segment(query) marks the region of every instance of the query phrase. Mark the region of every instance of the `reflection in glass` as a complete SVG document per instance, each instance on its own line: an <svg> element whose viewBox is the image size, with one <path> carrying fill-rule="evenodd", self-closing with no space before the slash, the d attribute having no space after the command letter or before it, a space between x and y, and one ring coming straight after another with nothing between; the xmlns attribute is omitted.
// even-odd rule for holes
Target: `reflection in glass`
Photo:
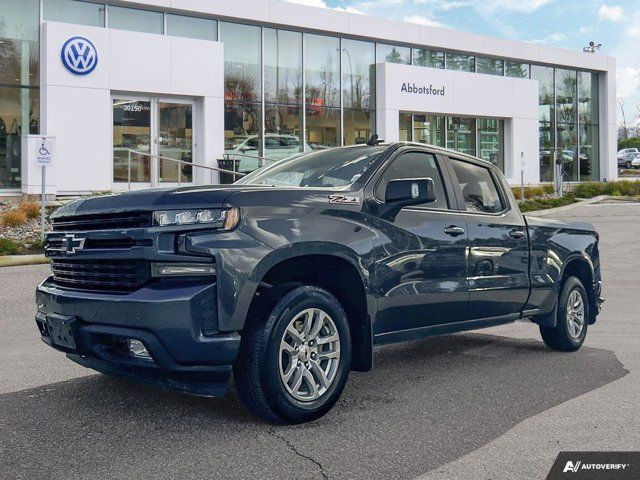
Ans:
<svg viewBox="0 0 640 480"><path fill-rule="evenodd" d="M129 182L129 177L132 182L150 182L150 160L148 156L132 153L131 161L130 177L128 162L129 155L128 149L146 153L150 153L151 140L151 102L123 99L113 99L113 182Z"/></svg>
<svg viewBox="0 0 640 480"><path fill-rule="evenodd" d="M503 60L499 59L484 57L477 57L477 73L481 73L486 74L502 76L504 75L504 64Z"/></svg>
<svg viewBox="0 0 640 480"><path fill-rule="evenodd" d="M457 53L447 52L446 55L446 68L450 70L473 72L475 71L475 57L471 55Z"/></svg>
<svg viewBox="0 0 640 480"><path fill-rule="evenodd" d="M302 108L297 106L287 105L277 105L267 104L265 108L265 156L270 160L279 160L301 152L303 147L301 141ZM305 151L310 151L309 147L305 145Z"/></svg>
<svg viewBox="0 0 640 480"><path fill-rule="evenodd" d="M445 116L427 115L414 115L413 124L413 137L414 141L421 143L429 144L442 147L446 146L445 137Z"/></svg>
<svg viewBox="0 0 640 480"><path fill-rule="evenodd" d="M396 46L378 43L376 46L377 63L388 63L411 64L411 49L408 47Z"/></svg>
<svg viewBox="0 0 640 480"><path fill-rule="evenodd" d="M553 182L554 176L554 168L552 160L552 151L554 148L554 139L555 137L551 122L539 122L539 150L540 172L540 182Z"/></svg>
<svg viewBox="0 0 640 480"><path fill-rule="evenodd" d="M344 145L364 144L368 141L375 129L375 111L350 109L345 108L343 113L344 131Z"/></svg>
<svg viewBox="0 0 640 480"><path fill-rule="evenodd" d="M362 109L366 110L375 108L375 46L373 43L347 39L342 39L342 74L343 104L345 108Z"/></svg>
<svg viewBox="0 0 640 480"><path fill-rule="evenodd" d="M321 109L327 106L340 107L340 54L340 42L338 38L311 34L304 34L306 104L309 109L319 108Z"/></svg>
<svg viewBox="0 0 640 480"><path fill-rule="evenodd" d="M413 65L427 67L443 69L445 68L445 56L444 52L438 51L429 50L421 48L413 48Z"/></svg>
<svg viewBox="0 0 640 480"><path fill-rule="evenodd" d="M265 101L270 103L291 104L301 105L302 89L302 34L297 32L264 28L264 63Z"/></svg>
<svg viewBox="0 0 640 480"><path fill-rule="evenodd" d="M478 155L479 157L492 163L504 172L504 121L499 119L487 118L480 118L478 121Z"/></svg>
<svg viewBox="0 0 640 480"><path fill-rule="evenodd" d="M539 145L540 167L540 178L541 182L553 182L554 178L553 152L555 140L554 97L554 72L552 67L547 67L536 65L531 65L531 78L538 81L539 101Z"/></svg>
<svg viewBox="0 0 640 480"><path fill-rule="evenodd" d="M259 165L258 159L261 143L259 135L260 129L260 104L254 103L239 103L226 101L225 106L224 126L225 144L225 153L230 160L236 160L238 171L245 172L249 172L255 170Z"/></svg>
<svg viewBox="0 0 640 480"><path fill-rule="evenodd" d="M557 117L556 119L558 123L575 123L576 119L577 86L576 81L576 71L572 70L559 69L555 69L556 106L557 110Z"/></svg>
<svg viewBox="0 0 640 480"><path fill-rule="evenodd" d="M413 141L412 132L412 115L407 113L399 112L399 141Z"/></svg>
<svg viewBox="0 0 640 480"><path fill-rule="evenodd" d="M578 107L579 115L579 120L581 124L599 124L599 113L598 104L599 100L598 93L598 74L589 72L578 72L578 87L579 103Z"/></svg>
<svg viewBox="0 0 640 480"><path fill-rule="evenodd" d="M7 0L0 0L0 82L3 86L14 85L24 85L39 86L39 2L35 0L23 0L19 1Z"/></svg>
<svg viewBox="0 0 640 480"><path fill-rule="evenodd" d="M554 89L554 79L553 68L536 65L531 65L531 78L538 81L539 101L539 120L542 122L549 122L553 121Z"/></svg>
<svg viewBox="0 0 640 480"><path fill-rule="evenodd" d="M562 159L563 181L578 181L577 145L577 140L575 128L575 124L571 124L557 123L557 137L558 154Z"/></svg>
<svg viewBox="0 0 640 480"><path fill-rule="evenodd" d="M214 41L217 39L217 21L212 19L200 18L171 14L166 14L167 30L167 34L170 35L198 39Z"/></svg>
<svg viewBox="0 0 640 480"><path fill-rule="evenodd" d="M165 103L161 102L158 106L159 118L158 155L162 157L193 163L193 138L192 115L192 104ZM192 167L167 160L160 160L159 165L159 182L193 182Z"/></svg>
<svg viewBox="0 0 640 480"><path fill-rule="evenodd" d="M580 136L579 141L580 149L579 154L580 176L579 181L597 181L599 178L599 127L596 125L580 125Z"/></svg>
<svg viewBox="0 0 640 480"><path fill-rule="evenodd" d="M314 106L308 106L306 113L306 123L307 129L306 134L307 142L310 148L314 149L321 149L338 146L340 142L340 110L337 108L325 108Z"/></svg>
<svg viewBox="0 0 640 480"><path fill-rule="evenodd" d="M520 78L529 78L529 64L512 61L505 61L505 75L509 77Z"/></svg>
<svg viewBox="0 0 640 480"><path fill-rule="evenodd" d="M93 26L100 27L105 27L105 8L104 4L100 4L74 0L45 0L44 5L44 19L54 21Z"/></svg>
<svg viewBox="0 0 640 480"><path fill-rule="evenodd" d="M163 13L153 11L136 9L125 7L118 7L110 5L108 13L108 27L110 28L134 31L146 33L163 34L164 28L164 24Z"/></svg>
<svg viewBox="0 0 640 480"><path fill-rule="evenodd" d="M261 33L259 27L225 22L220 22L220 39L224 44L224 67L225 89L225 102L259 102L261 96L260 73Z"/></svg>
<svg viewBox="0 0 640 480"><path fill-rule="evenodd" d="M476 155L476 121L474 118L452 117L447 117L447 148L461 152L470 155Z"/></svg>
<svg viewBox="0 0 640 480"><path fill-rule="evenodd" d="M8 87L0 89L0 138L0 189L11 188L20 188L21 184L21 134L37 134L39 129L39 89L32 89Z"/></svg>

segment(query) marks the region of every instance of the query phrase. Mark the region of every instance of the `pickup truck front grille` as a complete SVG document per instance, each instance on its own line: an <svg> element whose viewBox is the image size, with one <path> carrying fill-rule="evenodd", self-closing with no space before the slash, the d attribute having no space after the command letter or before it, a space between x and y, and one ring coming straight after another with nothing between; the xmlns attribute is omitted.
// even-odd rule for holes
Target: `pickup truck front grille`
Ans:
<svg viewBox="0 0 640 480"><path fill-rule="evenodd" d="M50 262L53 273L53 282L58 286L74 290L93 291L124 292L134 291L148 282L151 276L149 262L142 260L131 260L121 261L107 260L103 261L89 260L54 259Z"/></svg>
<svg viewBox="0 0 640 480"><path fill-rule="evenodd" d="M53 220L52 225L53 231L77 231L110 230L115 230L147 227L151 225L151 214L148 212L129 212L125 213L90 215L83 215L59 218Z"/></svg>

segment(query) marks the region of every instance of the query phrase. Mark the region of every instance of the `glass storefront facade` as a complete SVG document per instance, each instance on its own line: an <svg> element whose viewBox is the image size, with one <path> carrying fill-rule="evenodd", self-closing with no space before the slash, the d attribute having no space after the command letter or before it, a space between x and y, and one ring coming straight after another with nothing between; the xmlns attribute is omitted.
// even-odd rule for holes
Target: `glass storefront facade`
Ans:
<svg viewBox="0 0 640 480"><path fill-rule="evenodd" d="M504 171L504 120L493 118L454 117L431 114L414 114L403 112L399 113L400 134L400 141L412 141L446 148L470 155L477 156L494 164Z"/></svg>
<svg viewBox="0 0 640 480"><path fill-rule="evenodd" d="M0 189L21 188L21 134L40 132L39 51L39 24L42 19L102 27L221 41L225 44L224 84L225 88L224 134L226 156L238 160L241 171L251 171L264 162L257 157L275 160L303 151L365 142L375 131L376 62L385 62L538 80L540 87L539 105L540 165L541 181L552 181L554 176L552 160L555 150L562 158L565 180L578 181L599 178L599 148L598 73L535 65L513 59L477 56L470 53L436 50L427 47L358 40L344 37L224 21L215 18L181 15L165 12L160 8L132 8L104 3L75 0L0 0ZM401 115L400 137L446 146L487 158L499 165L504 165L504 127L502 119L448 118L436 115ZM143 179L147 175L142 167L139 173Z"/></svg>
<svg viewBox="0 0 640 480"><path fill-rule="evenodd" d="M17 189L21 187L21 138L23 134L39 133L39 83L40 79L39 64L39 0L33 0L0 0L0 189Z"/></svg>

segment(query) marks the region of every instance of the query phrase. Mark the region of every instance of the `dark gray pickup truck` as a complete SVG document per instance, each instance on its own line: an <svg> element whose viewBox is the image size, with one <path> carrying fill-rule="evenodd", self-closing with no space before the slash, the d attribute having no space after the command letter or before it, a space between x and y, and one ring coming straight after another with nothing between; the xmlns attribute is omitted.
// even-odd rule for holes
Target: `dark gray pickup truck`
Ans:
<svg viewBox="0 0 640 480"><path fill-rule="evenodd" d="M38 286L36 322L42 339L77 363L101 372L200 395L223 396L233 371L239 396L253 412L273 422L292 423L316 419L328 411L339 398L350 370L370 371L376 345L498 325L525 318L538 324L545 343L554 350L575 351L583 344L588 326L594 323L602 303L598 235L590 225L523 217L501 172L489 163L454 152L413 143L372 144L305 153L256 171L233 185L144 190L79 200L63 206L52 215L53 228L45 240L53 274Z"/></svg>

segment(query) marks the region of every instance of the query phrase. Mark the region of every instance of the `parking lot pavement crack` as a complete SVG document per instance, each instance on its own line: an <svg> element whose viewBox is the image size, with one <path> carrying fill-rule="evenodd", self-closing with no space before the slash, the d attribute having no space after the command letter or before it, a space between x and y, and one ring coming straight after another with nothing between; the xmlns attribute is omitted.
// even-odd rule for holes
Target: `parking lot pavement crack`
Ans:
<svg viewBox="0 0 640 480"><path fill-rule="evenodd" d="M298 456L311 462L315 464L319 469L323 479L328 480L329 478L328 474L325 471L323 466L320 462L313 458L302 453L288 440L283 436L278 435L272 426L269 430L270 435L277 438L283 442L290 450Z"/></svg>

